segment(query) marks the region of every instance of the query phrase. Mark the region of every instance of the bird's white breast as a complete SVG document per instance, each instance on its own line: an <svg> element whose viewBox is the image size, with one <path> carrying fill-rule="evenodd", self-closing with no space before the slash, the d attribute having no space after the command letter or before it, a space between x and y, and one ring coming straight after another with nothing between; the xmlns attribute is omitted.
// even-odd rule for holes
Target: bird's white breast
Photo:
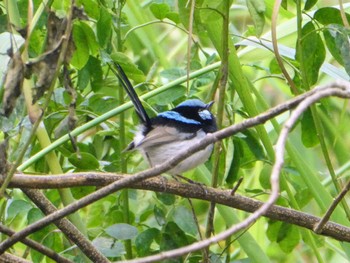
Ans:
<svg viewBox="0 0 350 263"><path fill-rule="evenodd" d="M171 159L184 149L188 148L192 145L198 143L206 134L204 131L200 130L193 137L192 134L188 134L188 139L179 138L179 140L175 140L161 144L158 144L153 146L148 144L144 147L142 143L145 137L141 131L136 133L134 138L135 148L139 150L148 161L152 167L156 165L162 164ZM213 145L209 145L204 149L195 153L188 157L173 168L167 172L173 174L180 174L184 172L194 168L199 165L203 163L210 157L213 147Z"/></svg>

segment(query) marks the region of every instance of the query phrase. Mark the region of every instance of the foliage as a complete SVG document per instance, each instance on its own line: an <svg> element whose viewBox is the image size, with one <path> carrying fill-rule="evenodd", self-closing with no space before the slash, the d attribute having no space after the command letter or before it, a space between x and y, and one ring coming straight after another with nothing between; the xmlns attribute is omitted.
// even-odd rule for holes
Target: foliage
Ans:
<svg viewBox="0 0 350 263"><path fill-rule="evenodd" d="M72 37L66 41L66 57L60 58L59 53L64 49L62 37L70 22L64 19L71 13L71 0L34 1L33 16L28 15L28 2L9 0L0 6L0 26L0 41L0 76L3 81L0 92L2 98L0 122L2 142L6 142L7 154L1 173L8 173L7 162L14 164L19 159L18 169L29 174L51 174L97 170L103 172L132 173L146 169L147 165L139 154L122 152L132 139L138 120L109 65L112 61L120 64L142 98L146 109L152 117L188 98L199 98L205 101L216 100L214 111L222 122L218 125L225 127L255 115L319 85L338 79L348 80L350 75L349 28L350 15L337 6L331 7L328 0L282 1L276 25L273 15L274 1L267 0L227 1L196 0L193 16L190 11L191 1L184 0L174 1L111 1L77 0L72 25ZM147 256L190 244L200 239L200 234L207 226L208 202L192 199L194 215L190 203L185 199L171 195L138 190L125 190L106 197L79 211L73 222L81 221L77 226L110 261ZM280 205L303 211L318 216L322 216L349 177L350 139L348 131L349 115L349 102L337 99L324 99L305 113L289 138L286 149L287 155L281 181ZM210 247L209 257L217 262L297 262L330 262L338 260L349 261L350 247L330 238L325 238L302 228L283 222L261 219L254 226L227 241ZM218 187L231 189L240 177L244 178L238 194L265 200L270 188L269 178L274 158L273 144L287 115L282 115L268 123L245 131L223 141L221 151L216 151L207 163L184 175L189 178L210 185L212 174L218 173ZM40 210L18 189L14 189L7 200L1 199L1 222L17 230L42 217ZM30 236L35 240L76 261L81 257L63 235L50 226ZM94 191L96 187L80 187L65 191L45 190L45 194L56 206L68 204ZM213 233L218 233L247 217L245 213L220 206L215 212ZM345 200L332 215L331 220L349 226L350 212ZM296 89L286 80L272 47L273 41L278 45L284 66ZM199 251L168 262L200 262L205 252ZM220 74L227 74L229 79L223 97L219 96ZM30 132L36 120L43 117L43 123L36 131L36 140L31 140ZM41 254L32 250L29 257L34 262L46 262ZM14 247L20 255L26 248L19 244ZM229 26L226 32L223 20L229 14ZM276 30L277 40L271 39L271 27ZM228 63L227 73L220 65L220 61ZM43 116L37 113L40 107L46 107ZM225 50L225 38L229 49Z"/></svg>

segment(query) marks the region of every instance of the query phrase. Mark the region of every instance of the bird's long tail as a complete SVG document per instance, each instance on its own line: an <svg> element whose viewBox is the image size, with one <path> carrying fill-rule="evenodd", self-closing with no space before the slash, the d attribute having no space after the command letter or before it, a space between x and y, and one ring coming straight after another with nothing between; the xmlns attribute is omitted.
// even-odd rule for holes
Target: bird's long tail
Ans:
<svg viewBox="0 0 350 263"><path fill-rule="evenodd" d="M130 98L130 99L134 105L136 112L139 117L141 122L147 127L151 127L151 122L149 117L138 96L133 87L121 66L117 63L113 63L116 69L116 71L111 67L113 72L115 73L119 80L121 85L122 85L125 90Z"/></svg>

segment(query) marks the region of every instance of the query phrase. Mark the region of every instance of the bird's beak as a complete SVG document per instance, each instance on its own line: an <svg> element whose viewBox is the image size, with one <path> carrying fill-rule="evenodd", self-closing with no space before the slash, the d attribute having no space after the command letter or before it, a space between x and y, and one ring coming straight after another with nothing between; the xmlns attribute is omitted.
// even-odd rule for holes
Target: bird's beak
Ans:
<svg viewBox="0 0 350 263"><path fill-rule="evenodd" d="M209 110L214 103L216 101L212 101L207 104L206 105L206 109Z"/></svg>

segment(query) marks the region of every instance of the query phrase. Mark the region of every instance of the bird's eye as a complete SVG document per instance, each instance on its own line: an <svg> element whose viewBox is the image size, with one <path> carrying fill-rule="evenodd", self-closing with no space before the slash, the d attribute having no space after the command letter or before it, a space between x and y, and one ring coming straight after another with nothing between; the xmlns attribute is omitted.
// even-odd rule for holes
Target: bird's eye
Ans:
<svg viewBox="0 0 350 263"><path fill-rule="evenodd" d="M200 110L198 113L201 118L201 119L205 120L209 120L212 119L211 114L208 110L204 109L205 110Z"/></svg>

